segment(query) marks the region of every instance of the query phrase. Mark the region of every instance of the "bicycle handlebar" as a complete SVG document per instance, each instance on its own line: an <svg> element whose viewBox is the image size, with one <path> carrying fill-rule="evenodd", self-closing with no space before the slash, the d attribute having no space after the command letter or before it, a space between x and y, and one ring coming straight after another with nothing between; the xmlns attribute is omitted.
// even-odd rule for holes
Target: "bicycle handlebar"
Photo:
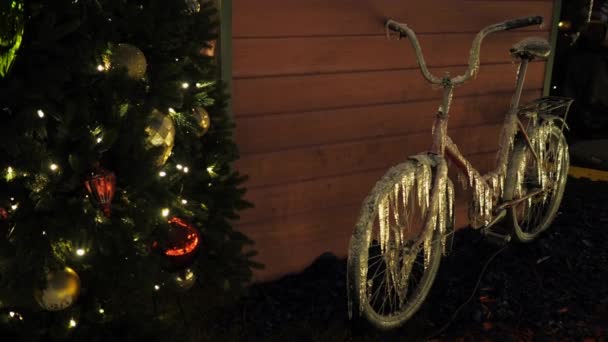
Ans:
<svg viewBox="0 0 608 342"><path fill-rule="evenodd" d="M481 44L484 38L491 33L519 28L528 26L539 25L543 23L543 17L539 16L532 16L530 17L520 18L491 25L486 27L479 32L474 39L470 52L468 67L467 71L463 74L450 79L452 84L461 84L475 76L479 68L479 56ZM401 35L408 37L415 51L419 66L424 77L430 82L434 84L441 84L444 80L431 74L426 65L421 48L415 33L406 25L389 19L386 23L386 28L387 36L391 35L389 30L397 32Z"/></svg>

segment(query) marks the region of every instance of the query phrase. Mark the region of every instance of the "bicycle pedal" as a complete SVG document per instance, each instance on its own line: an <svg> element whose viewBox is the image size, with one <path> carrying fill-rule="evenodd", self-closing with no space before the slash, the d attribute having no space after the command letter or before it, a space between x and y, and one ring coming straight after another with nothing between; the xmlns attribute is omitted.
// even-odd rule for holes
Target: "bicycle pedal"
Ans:
<svg viewBox="0 0 608 342"><path fill-rule="evenodd" d="M503 234L492 231L488 229L483 231L483 234L489 242L502 246L505 245L511 241L512 236L509 234Z"/></svg>

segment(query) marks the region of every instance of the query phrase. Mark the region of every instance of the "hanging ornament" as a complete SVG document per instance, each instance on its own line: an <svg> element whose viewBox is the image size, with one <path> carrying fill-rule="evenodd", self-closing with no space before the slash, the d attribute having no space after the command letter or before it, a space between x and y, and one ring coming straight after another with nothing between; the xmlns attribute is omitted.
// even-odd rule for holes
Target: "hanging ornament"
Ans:
<svg viewBox="0 0 608 342"><path fill-rule="evenodd" d="M197 228L178 217L173 217L167 221L169 225L165 236L160 243L156 241L153 245L154 248L160 250L161 253L167 257L171 268L179 268L184 267L190 264L197 252L200 241L200 234Z"/></svg>
<svg viewBox="0 0 608 342"><path fill-rule="evenodd" d="M25 26L24 9L24 0L0 0L0 77L5 77L10 70L14 62L22 41Z"/></svg>
<svg viewBox="0 0 608 342"><path fill-rule="evenodd" d="M185 269L177 272L172 275L176 288L180 291L186 291L193 287L197 280L196 274L189 268Z"/></svg>
<svg viewBox="0 0 608 342"><path fill-rule="evenodd" d="M140 79L144 77L147 69L147 62L144 53L138 48L132 45L122 43L112 46L107 54L103 56L104 70L118 69L125 68L128 76L132 79Z"/></svg>
<svg viewBox="0 0 608 342"><path fill-rule="evenodd" d="M199 0L185 0L186 8L185 13L191 15L200 12L201 8L201 4L200 4Z"/></svg>
<svg viewBox="0 0 608 342"><path fill-rule="evenodd" d="M4 208L0 206L0 242L5 239L9 237L11 231L14 225L14 223L9 220L10 215L8 211Z"/></svg>
<svg viewBox="0 0 608 342"><path fill-rule="evenodd" d="M91 198L94 203L100 206L105 216L110 218L111 212L111 203L115 194L116 184L116 177L114 173L108 170L99 167L94 170L85 181L85 187Z"/></svg>
<svg viewBox="0 0 608 342"><path fill-rule="evenodd" d="M209 57L214 57L215 55L216 42L215 40L211 40L206 42L204 47L200 49L199 53L202 55Z"/></svg>
<svg viewBox="0 0 608 342"><path fill-rule="evenodd" d="M50 272L47 272L46 279L46 283L43 288L35 289L34 296L38 304L44 309L48 311L59 311L67 308L73 304L78 297L80 290L80 279L77 273L72 269L66 266L64 269Z"/></svg>
<svg viewBox="0 0 608 342"><path fill-rule="evenodd" d="M160 167L165 164L171 153L174 145L175 135L175 127L173 121L170 116L166 115L158 110L157 109L153 109L148 119L148 124L145 129L148 136L146 142L148 148L161 148L161 152L155 164Z"/></svg>
<svg viewBox="0 0 608 342"><path fill-rule="evenodd" d="M197 107L192 109L192 114L196 120L198 124L201 129L200 129L197 134L200 138L201 137L206 134L210 127L210 117L208 113L205 108L201 107Z"/></svg>

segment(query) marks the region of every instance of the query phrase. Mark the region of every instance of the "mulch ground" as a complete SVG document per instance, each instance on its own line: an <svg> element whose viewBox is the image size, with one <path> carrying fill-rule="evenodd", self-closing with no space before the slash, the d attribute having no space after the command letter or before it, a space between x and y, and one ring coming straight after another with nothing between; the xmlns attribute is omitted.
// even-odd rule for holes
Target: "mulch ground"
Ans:
<svg viewBox="0 0 608 342"><path fill-rule="evenodd" d="M255 285L236 307L224 312L213 330L214 339L225 341L418 341L422 340L451 341L606 341L608 324L608 184L575 179L569 179L561 210L552 227L535 241L529 244L510 244L492 260L482 275L482 269L490 257L501 248L485 241L477 232L466 229L456 233L453 252L443 259L438 276L429 296L418 313L401 328L390 332L377 331L362 320L348 321L345 286L346 261L328 254L322 256L303 273L287 276L275 282ZM473 292L478 281L479 287Z"/></svg>

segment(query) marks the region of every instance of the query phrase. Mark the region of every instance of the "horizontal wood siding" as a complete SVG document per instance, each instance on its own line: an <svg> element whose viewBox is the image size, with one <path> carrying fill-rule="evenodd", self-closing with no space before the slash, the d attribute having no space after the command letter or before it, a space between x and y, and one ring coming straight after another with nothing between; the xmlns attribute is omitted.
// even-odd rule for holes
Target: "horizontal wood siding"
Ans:
<svg viewBox="0 0 608 342"><path fill-rule="evenodd" d="M233 109L237 126L235 134L242 156L236 167L249 176L247 197L256 207L244 212L236 226L256 241L258 260L267 266L255 276L260 281L272 279L287 273L300 271L326 250L344 257L361 202L373 185L389 166L401 162L409 155L427 149L430 144L430 129L441 93L426 83L420 74L411 47L407 41L386 40L382 23L389 17L407 24L418 33L427 62L433 73L455 75L464 71L470 45L475 33L486 25L522 16L543 15L546 23L551 23L552 1L474 0L429 0L417 2L386 0L233 0ZM485 41L481 53L482 65L477 79L456 89L450 120L450 134L474 165L484 172L492 168L501 123L514 86L516 67L508 54L509 46L525 37L532 35L548 38L548 29L536 27L496 34ZM529 100L540 95L544 76L544 62L535 62L530 65L523 98ZM458 203L457 226L466 226L466 206L461 192Z"/></svg>

